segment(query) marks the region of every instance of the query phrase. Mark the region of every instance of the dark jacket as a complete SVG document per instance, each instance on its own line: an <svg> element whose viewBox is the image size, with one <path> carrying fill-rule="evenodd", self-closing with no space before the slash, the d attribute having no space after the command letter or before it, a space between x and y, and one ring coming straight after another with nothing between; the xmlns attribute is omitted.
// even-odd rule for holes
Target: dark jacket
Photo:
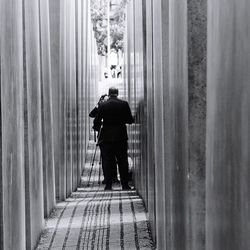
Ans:
<svg viewBox="0 0 250 250"><path fill-rule="evenodd" d="M89 114L89 117L94 118L96 117L98 110L99 105L104 102L105 102L105 97L108 95L106 94L105 94L101 96L97 104L94 108Z"/></svg>
<svg viewBox="0 0 250 250"><path fill-rule="evenodd" d="M100 136L99 140L100 142L105 141L111 142L118 141L123 141L128 139L127 133L126 124L131 124L134 122L134 118L132 116L130 108L127 102L119 99L115 97L110 97L107 101L100 104L98 108L98 112L96 117L94 120L94 129L97 130L101 125L103 119L103 125Z"/></svg>
<svg viewBox="0 0 250 250"><path fill-rule="evenodd" d="M98 112L98 108L97 107L93 107L95 108L89 113L89 117L94 118L95 118Z"/></svg>

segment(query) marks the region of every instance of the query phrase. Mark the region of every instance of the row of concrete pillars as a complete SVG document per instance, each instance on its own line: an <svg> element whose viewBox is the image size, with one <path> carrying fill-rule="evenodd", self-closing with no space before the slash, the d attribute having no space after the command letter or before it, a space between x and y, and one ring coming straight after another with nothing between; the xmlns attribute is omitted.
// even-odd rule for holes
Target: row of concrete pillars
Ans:
<svg viewBox="0 0 250 250"><path fill-rule="evenodd" d="M250 1L199 0L137 0L129 2L127 9L127 30L125 54L125 90L137 122L131 130L130 152L133 158L136 187L143 198L147 207L153 233L158 249L222 250L250 249L250 208L249 204L250 180L250 137L250 76L249 72L250 60L250 14Z"/></svg>
<svg viewBox="0 0 250 250"><path fill-rule="evenodd" d="M86 150L91 127L88 115L90 108L95 105L95 94L97 82L97 60L96 45L93 35L90 18L90 1L66 0L0 0L0 30L1 114L1 139L0 208L0 249L9 250L34 249L44 226L44 217L48 216L55 205L56 199L63 200L71 194L79 185L80 177L85 161Z"/></svg>
<svg viewBox="0 0 250 250"><path fill-rule="evenodd" d="M128 6L124 74L124 94L130 103L137 122L130 130L130 152L134 165L134 182L147 207L153 233L158 249L222 250L250 249L249 199L250 187L249 181L250 173L249 166L250 98L249 69L250 63L249 27L250 21L250 3L245 0L208 0L179 0L130 0ZM90 130L88 111L95 103L95 96L97 72L96 50L90 22L89 1L71 0L0 0L1 117L0 234L0 246L4 249L34 249L43 225L43 219L54 206L56 197L62 201L77 187L85 158L85 153Z"/></svg>

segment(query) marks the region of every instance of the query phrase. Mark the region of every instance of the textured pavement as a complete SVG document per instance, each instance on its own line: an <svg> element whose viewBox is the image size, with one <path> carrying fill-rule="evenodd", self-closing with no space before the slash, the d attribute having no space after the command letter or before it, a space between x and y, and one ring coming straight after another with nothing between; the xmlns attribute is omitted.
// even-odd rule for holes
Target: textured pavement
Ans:
<svg viewBox="0 0 250 250"><path fill-rule="evenodd" d="M81 187L75 192L64 202L59 202L51 215L46 221L45 229L42 234L37 249L65 249L69 250L82 249L108 249L112 250L125 249L155 249L151 236L147 215L142 201L135 191L122 191L119 184L113 185L113 191L104 191L104 185L100 184L103 178L102 175L101 165L99 164L100 154L98 149L93 166L91 165L94 153L94 143L92 142L89 147L87 161L83 174Z"/></svg>

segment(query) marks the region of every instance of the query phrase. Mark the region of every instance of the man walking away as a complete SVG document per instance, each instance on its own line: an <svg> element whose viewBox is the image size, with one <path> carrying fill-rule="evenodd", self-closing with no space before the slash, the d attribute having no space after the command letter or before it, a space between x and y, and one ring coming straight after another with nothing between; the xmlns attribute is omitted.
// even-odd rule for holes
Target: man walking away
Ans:
<svg viewBox="0 0 250 250"><path fill-rule="evenodd" d="M102 152L102 158L105 170L106 176L106 183L105 190L112 190L112 164L114 157L117 159L121 182L123 190L129 190L131 189L128 184L128 166L127 143L128 138L127 133L126 124L131 124L134 122L128 102L118 99L118 89L113 87L109 89L109 99L105 102L101 103L98 108L98 112L96 117L94 121L94 127L99 127L103 120L103 127L99 139L99 144L101 148Z"/></svg>
<svg viewBox="0 0 250 250"><path fill-rule="evenodd" d="M105 94L101 96L97 104L94 108L89 114L89 115L91 118L95 118L98 112L98 108L100 104L108 100L108 96L109 95ZM117 177L117 169L116 160L114 157L112 167L112 182L117 183L119 183L119 181ZM105 179L101 182L104 184L106 184L106 177L105 170L103 166L103 160L102 162L102 166L104 178ZM99 140L99 133L101 130L101 123L99 127L93 127L95 132L97 131L98 132L97 136ZM102 155L102 151L100 147L101 154L101 158L103 158ZM100 145L99 144L99 141L98 141L96 146Z"/></svg>

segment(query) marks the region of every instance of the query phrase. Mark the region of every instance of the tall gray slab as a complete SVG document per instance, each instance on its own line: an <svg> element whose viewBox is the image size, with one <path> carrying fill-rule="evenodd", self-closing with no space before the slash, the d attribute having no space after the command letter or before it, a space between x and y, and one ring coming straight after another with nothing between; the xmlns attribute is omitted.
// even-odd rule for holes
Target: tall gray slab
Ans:
<svg viewBox="0 0 250 250"><path fill-rule="evenodd" d="M147 165L148 145L147 147L148 139L147 124L149 117L148 119L147 104L147 94L148 96L147 87L147 55L147 50L146 29L147 25L146 8L146 1L141 1L141 14L142 18L141 41L141 47L142 47L140 56L141 66L139 72L140 70L141 78L142 78L141 82L139 102L139 107L141 114L141 135L142 133L141 142L141 148L142 152L141 157L141 161L143 168L143 170L141 174L142 178L142 186L147 186L148 188L148 170ZM145 189L144 190L143 195L145 198L145 203L148 208L148 203L149 189L147 188Z"/></svg>
<svg viewBox="0 0 250 250"><path fill-rule="evenodd" d="M77 132L77 128L76 124L77 118L77 110L76 103L77 105L76 90L76 77L77 71L76 66L76 54L78 54L78 51L76 51L76 19L77 15L76 8L76 1L72 1L71 3L70 16L70 32L68 35L70 38L70 61L71 65L70 72L70 82L69 82L71 94L70 92L70 103L71 107L70 111L71 115L71 147L72 169L72 191L75 191L77 187L78 181L77 160L77 137L76 139Z"/></svg>
<svg viewBox="0 0 250 250"><path fill-rule="evenodd" d="M188 219L189 231L188 248L194 250L201 250L205 248L205 168L205 164L206 124L206 74L207 36L207 0L189 0L188 3L188 80L188 118L189 140L188 144L189 150L189 167L188 171L189 181L189 202L188 211L189 215Z"/></svg>
<svg viewBox="0 0 250 250"><path fill-rule="evenodd" d="M77 50L76 57L76 117L76 141L77 173L77 184L80 184L80 179L83 166L82 161L82 155L83 153L81 149L82 127L80 122L81 118L81 104L82 98L81 94L82 86L82 70L81 66L82 60L82 19L83 19L82 12L82 1L78 0L76 0L76 52Z"/></svg>
<svg viewBox="0 0 250 250"><path fill-rule="evenodd" d="M138 134L138 139L134 141L135 150L139 153L134 154L135 176L135 183L138 191L143 198L146 204L148 199L147 196L147 188L144 188L147 186L146 151L145 149L146 145L146 137L147 133L145 133L147 117L146 108L145 95L146 97L145 84L146 70L144 70L146 65L146 58L145 51L146 47L145 32L145 18L144 12L145 10L144 5L144 1L135 1L134 4L135 9L134 14L135 34L136 34L135 43L135 86L134 90L135 94L135 121Z"/></svg>
<svg viewBox="0 0 250 250"><path fill-rule="evenodd" d="M188 154L188 132L187 128L188 124L188 100L187 37L187 3L184 1L153 1L153 52L154 112L155 172L156 194L156 240L158 249L185 249L187 245L186 243L187 233L187 186Z"/></svg>
<svg viewBox="0 0 250 250"><path fill-rule="evenodd" d="M54 153L53 130L53 118L52 109L51 72L51 65L50 42L50 32L49 5L47 0L39 0L40 28L40 46L41 74L41 84L42 124L42 131L43 153L43 163L44 197L44 208L45 218L49 215L51 210L55 205L55 182L54 159Z"/></svg>
<svg viewBox="0 0 250 250"><path fill-rule="evenodd" d="M26 249L25 242L25 190L24 181L23 132L24 127L23 122L23 45L22 22L22 1L17 0L15 1L1 1L0 4L1 27L0 46L1 98L1 184L0 188L2 193L0 202L1 210L1 236L0 249L18 249L22 250Z"/></svg>
<svg viewBox="0 0 250 250"><path fill-rule="evenodd" d="M145 36L146 41L147 71L146 83L147 91L146 89L147 107L146 105L147 111L147 158L148 180L148 206L149 218L151 226L151 229L154 240L156 240L155 235L155 226L156 228L155 221L155 168L154 161L155 163L154 154L151 154L152 148L154 141L154 109L153 100L154 102L153 95L153 54L152 23L152 0L146 0L146 13L144 13L146 20L146 38Z"/></svg>
<svg viewBox="0 0 250 250"><path fill-rule="evenodd" d="M73 150L72 145L73 147L72 138L72 122L73 118L72 107L73 104L72 99L72 95L73 89L72 91L73 83L71 82L72 78L72 69L73 65L72 58L72 46L73 46L72 42L72 38L71 36L74 31L73 25L72 21L73 21L72 11L74 1L66 1L66 115L67 113L66 120L66 146L67 144L66 151L66 195L68 196L71 194L73 185L72 186L73 176L73 159L72 152Z"/></svg>
<svg viewBox="0 0 250 250"><path fill-rule="evenodd" d="M60 176L60 169L62 168L60 160L62 156L61 157L61 152L62 144L60 138L60 115L61 109L59 109L60 101L60 97L61 91L60 93L61 85L59 68L60 70L60 20L61 0L49 0L49 8L50 30L50 41L51 63L51 77L52 99L53 121L53 131L54 153L55 179L56 193L57 199L61 199L62 195L59 178Z"/></svg>
<svg viewBox="0 0 250 250"><path fill-rule="evenodd" d="M157 249L166 249L167 244L166 240L167 230L166 223L167 217L165 211L165 205L167 197L165 191L165 173L164 142L163 131L165 130L164 125L164 111L163 107L164 103L163 97L164 85L164 81L168 80L163 78L163 71L166 66L162 64L163 54L163 39L165 39L165 43L168 44L168 36L164 37L163 30L163 19L169 20L169 16L163 14L167 12L165 8L168 10L168 6L162 6L164 1L159 0L153 1L153 46L154 76L153 80L154 84L154 91L153 89L154 97L154 112L158 119L154 119L154 143L155 165L156 171L155 175L156 205L156 233ZM168 55L168 49L164 51ZM168 1L165 2L168 4Z"/></svg>
<svg viewBox="0 0 250 250"><path fill-rule="evenodd" d="M79 108L80 108L80 117L79 115L81 127L81 132L82 132L80 140L81 140L81 149L83 153L82 157L81 158L81 164L84 164L85 160L86 144L87 144L86 133L86 125L84 121L86 117L86 98L85 100L86 95L86 91L87 79L86 80L87 72L87 59L86 55L87 51L87 17L86 13L87 7L87 1L83 1L85 2L82 2L82 30L81 34L82 38L82 47L81 58L82 78L82 86L80 95L81 97L81 104Z"/></svg>
<svg viewBox="0 0 250 250"><path fill-rule="evenodd" d="M81 6L82 13L81 28L81 53L80 51L81 59L81 82L79 92L79 96L78 101L79 99L79 107L78 105L79 113L79 130L80 132L79 137L79 141L80 145L79 149L81 152L81 156L79 162L82 167L81 170L82 172L85 160L84 143L85 143L84 138L85 134L84 129L83 116L84 118L84 99L83 95L85 86L85 76L84 57L84 50L85 46L84 33L84 1Z"/></svg>
<svg viewBox="0 0 250 250"><path fill-rule="evenodd" d="M41 94L40 81L41 77L40 66L39 26L39 16L38 1L28 0L24 0L24 33L25 31L24 40L25 41L24 48L24 72L25 76L24 85L24 124L25 128L24 133L25 177L26 204L26 249L29 250L34 248L36 244L43 226L44 211L43 196L43 173L42 150L42 139L41 116Z"/></svg>
<svg viewBox="0 0 250 250"><path fill-rule="evenodd" d="M134 9L135 3L134 1L130 1L130 2L127 9L127 19L131 21L129 22L128 20L128 35L127 33L128 39L128 66L127 64L128 70L128 91L127 89L128 97L128 101L129 101L132 114L135 114L135 107L136 103L135 96L136 98L135 87L135 16ZM129 144L128 148L129 148L128 152L130 157L134 160L136 149L135 150L134 140L135 136L133 136L137 133L135 124L131 125L133 126L129 126L129 132L130 130L128 144ZM136 171L138 174L138 171L134 165L134 161L133 163L133 182L135 178L136 180Z"/></svg>
<svg viewBox="0 0 250 250"><path fill-rule="evenodd" d="M172 236L171 249L185 249L187 245L187 181L188 159L188 66L187 27L187 2L183 0L178 2L171 0L169 3L169 59L169 95L164 98L165 101L168 97L170 100L170 116L167 116L171 125L169 141L166 137L165 143L171 148L169 158L170 156L170 172L171 180L169 180L171 184L170 190L171 224L171 230Z"/></svg>
<svg viewBox="0 0 250 250"><path fill-rule="evenodd" d="M249 153L250 147L250 120L249 111L250 103L249 99L250 89L250 73L249 69L250 65L250 46L249 42L250 38L250 11L250 2L241 0L236 2L232 0L228 1L217 1L213 0L208 2L208 71L207 75L208 79L207 86L207 144L206 175L207 179L206 186L206 249L212 250L226 249L230 250L250 248L250 216L249 196L250 192L250 170L249 166L250 162L250 157Z"/></svg>
<svg viewBox="0 0 250 250"><path fill-rule="evenodd" d="M58 187L58 193L57 195L59 200L64 200L66 197L66 139L66 0L62 0L60 3L60 22L59 45L59 56L60 54L59 63L59 120L59 164L57 168L58 173L56 178Z"/></svg>
<svg viewBox="0 0 250 250"><path fill-rule="evenodd" d="M85 55L86 59L86 76L85 95L85 115L84 119L85 127L86 138L85 139L86 143L85 146L86 146L85 150L87 150L88 142L90 138L89 137L90 133L90 129L89 122L90 120L88 116L90 110L90 106L88 98L90 97L90 85L89 83L91 79L90 70L91 64L89 63L90 61L91 52L90 48L91 44L91 39L89 39L91 36L91 23L88 21L90 17L90 0L87 0L86 7L86 32L86 45L87 47Z"/></svg>

